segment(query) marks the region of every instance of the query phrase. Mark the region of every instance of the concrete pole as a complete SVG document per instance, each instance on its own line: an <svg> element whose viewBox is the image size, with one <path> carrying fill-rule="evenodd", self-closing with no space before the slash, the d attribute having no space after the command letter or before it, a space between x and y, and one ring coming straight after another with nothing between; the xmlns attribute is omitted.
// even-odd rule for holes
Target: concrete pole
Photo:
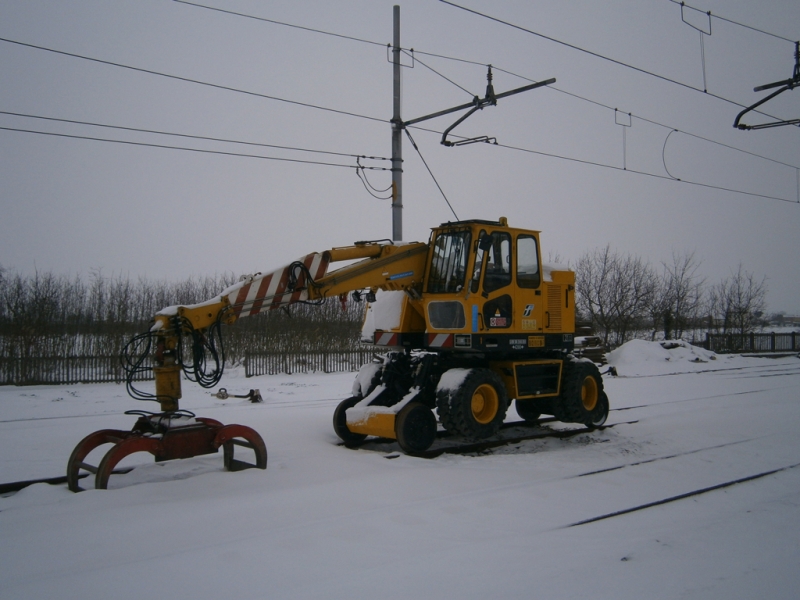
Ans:
<svg viewBox="0 0 800 600"><path fill-rule="evenodd" d="M401 76L400 45L400 6L396 4L393 8L393 74L394 78L393 91L392 146L392 241L403 241L402 223L402 120L400 115L401 111Z"/></svg>

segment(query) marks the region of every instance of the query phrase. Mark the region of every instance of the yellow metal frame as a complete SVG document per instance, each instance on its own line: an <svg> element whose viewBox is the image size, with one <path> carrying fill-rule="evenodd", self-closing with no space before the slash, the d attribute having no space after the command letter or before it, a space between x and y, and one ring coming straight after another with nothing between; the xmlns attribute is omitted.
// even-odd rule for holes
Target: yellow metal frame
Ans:
<svg viewBox="0 0 800 600"><path fill-rule="evenodd" d="M509 361L495 362L491 364L491 369L497 373L503 381L509 398L522 399L535 399L560 396L563 370L563 361L556 359L542 359L540 360L514 361ZM559 367L558 384L556 393L535 394L520 396L518 392L516 373L516 366L537 365L552 365L556 363ZM513 373L508 376L507 371Z"/></svg>
<svg viewBox="0 0 800 600"><path fill-rule="evenodd" d="M363 420L353 423L347 421L347 427L352 433L374 436L391 439L396 439L395 422L396 418L396 414L392 413L373 413Z"/></svg>

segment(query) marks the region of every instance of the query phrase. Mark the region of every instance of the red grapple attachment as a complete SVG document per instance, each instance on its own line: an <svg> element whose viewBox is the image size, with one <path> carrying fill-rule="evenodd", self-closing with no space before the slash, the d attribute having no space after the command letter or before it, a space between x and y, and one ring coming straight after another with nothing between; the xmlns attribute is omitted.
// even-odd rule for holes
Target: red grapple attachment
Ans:
<svg viewBox="0 0 800 600"><path fill-rule="evenodd" d="M75 447L68 461L67 472L68 488L75 493L84 490L78 485L82 469L95 475L95 489L107 489L109 477L115 473L124 473L129 471L114 471L115 466L124 458L136 452L150 452L158 462L216 453L222 446L224 467L231 472L251 468L267 469L267 451L264 441L254 429L238 424L225 425L213 419L198 417L187 411L152 413L144 411L129 411L125 414L138 414L139 418L131 431L107 429L95 432L87 436ZM97 447L109 443L113 444L97 466L85 463L84 459ZM235 445L253 450L255 459L251 464L234 458Z"/></svg>

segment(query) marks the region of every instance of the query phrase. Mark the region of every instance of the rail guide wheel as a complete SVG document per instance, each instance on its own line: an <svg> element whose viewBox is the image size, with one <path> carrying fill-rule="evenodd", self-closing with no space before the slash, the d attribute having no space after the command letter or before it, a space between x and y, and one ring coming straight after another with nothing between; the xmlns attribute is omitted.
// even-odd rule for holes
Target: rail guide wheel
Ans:
<svg viewBox="0 0 800 600"><path fill-rule="evenodd" d="M428 450L435 440L437 431L437 423L436 418L431 410L420 402L410 402L399 411L395 420L395 430L397 442L405 453L412 455Z"/></svg>

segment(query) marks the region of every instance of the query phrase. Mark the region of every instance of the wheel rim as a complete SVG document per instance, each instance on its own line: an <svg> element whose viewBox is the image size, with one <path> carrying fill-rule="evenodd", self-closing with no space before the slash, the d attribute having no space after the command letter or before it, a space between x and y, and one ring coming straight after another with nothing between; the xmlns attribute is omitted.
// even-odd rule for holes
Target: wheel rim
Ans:
<svg viewBox="0 0 800 600"><path fill-rule="evenodd" d="M498 394L494 387L488 384L482 384L477 388L473 394L471 402L471 408L473 417L479 424L488 424L494 419L499 409L499 399Z"/></svg>
<svg viewBox="0 0 800 600"><path fill-rule="evenodd" d="M582 404L587 411L593 411L597 405L599 395L597 382L593 376L587 376L584 380L582 385L581 394Z"/></svg>

